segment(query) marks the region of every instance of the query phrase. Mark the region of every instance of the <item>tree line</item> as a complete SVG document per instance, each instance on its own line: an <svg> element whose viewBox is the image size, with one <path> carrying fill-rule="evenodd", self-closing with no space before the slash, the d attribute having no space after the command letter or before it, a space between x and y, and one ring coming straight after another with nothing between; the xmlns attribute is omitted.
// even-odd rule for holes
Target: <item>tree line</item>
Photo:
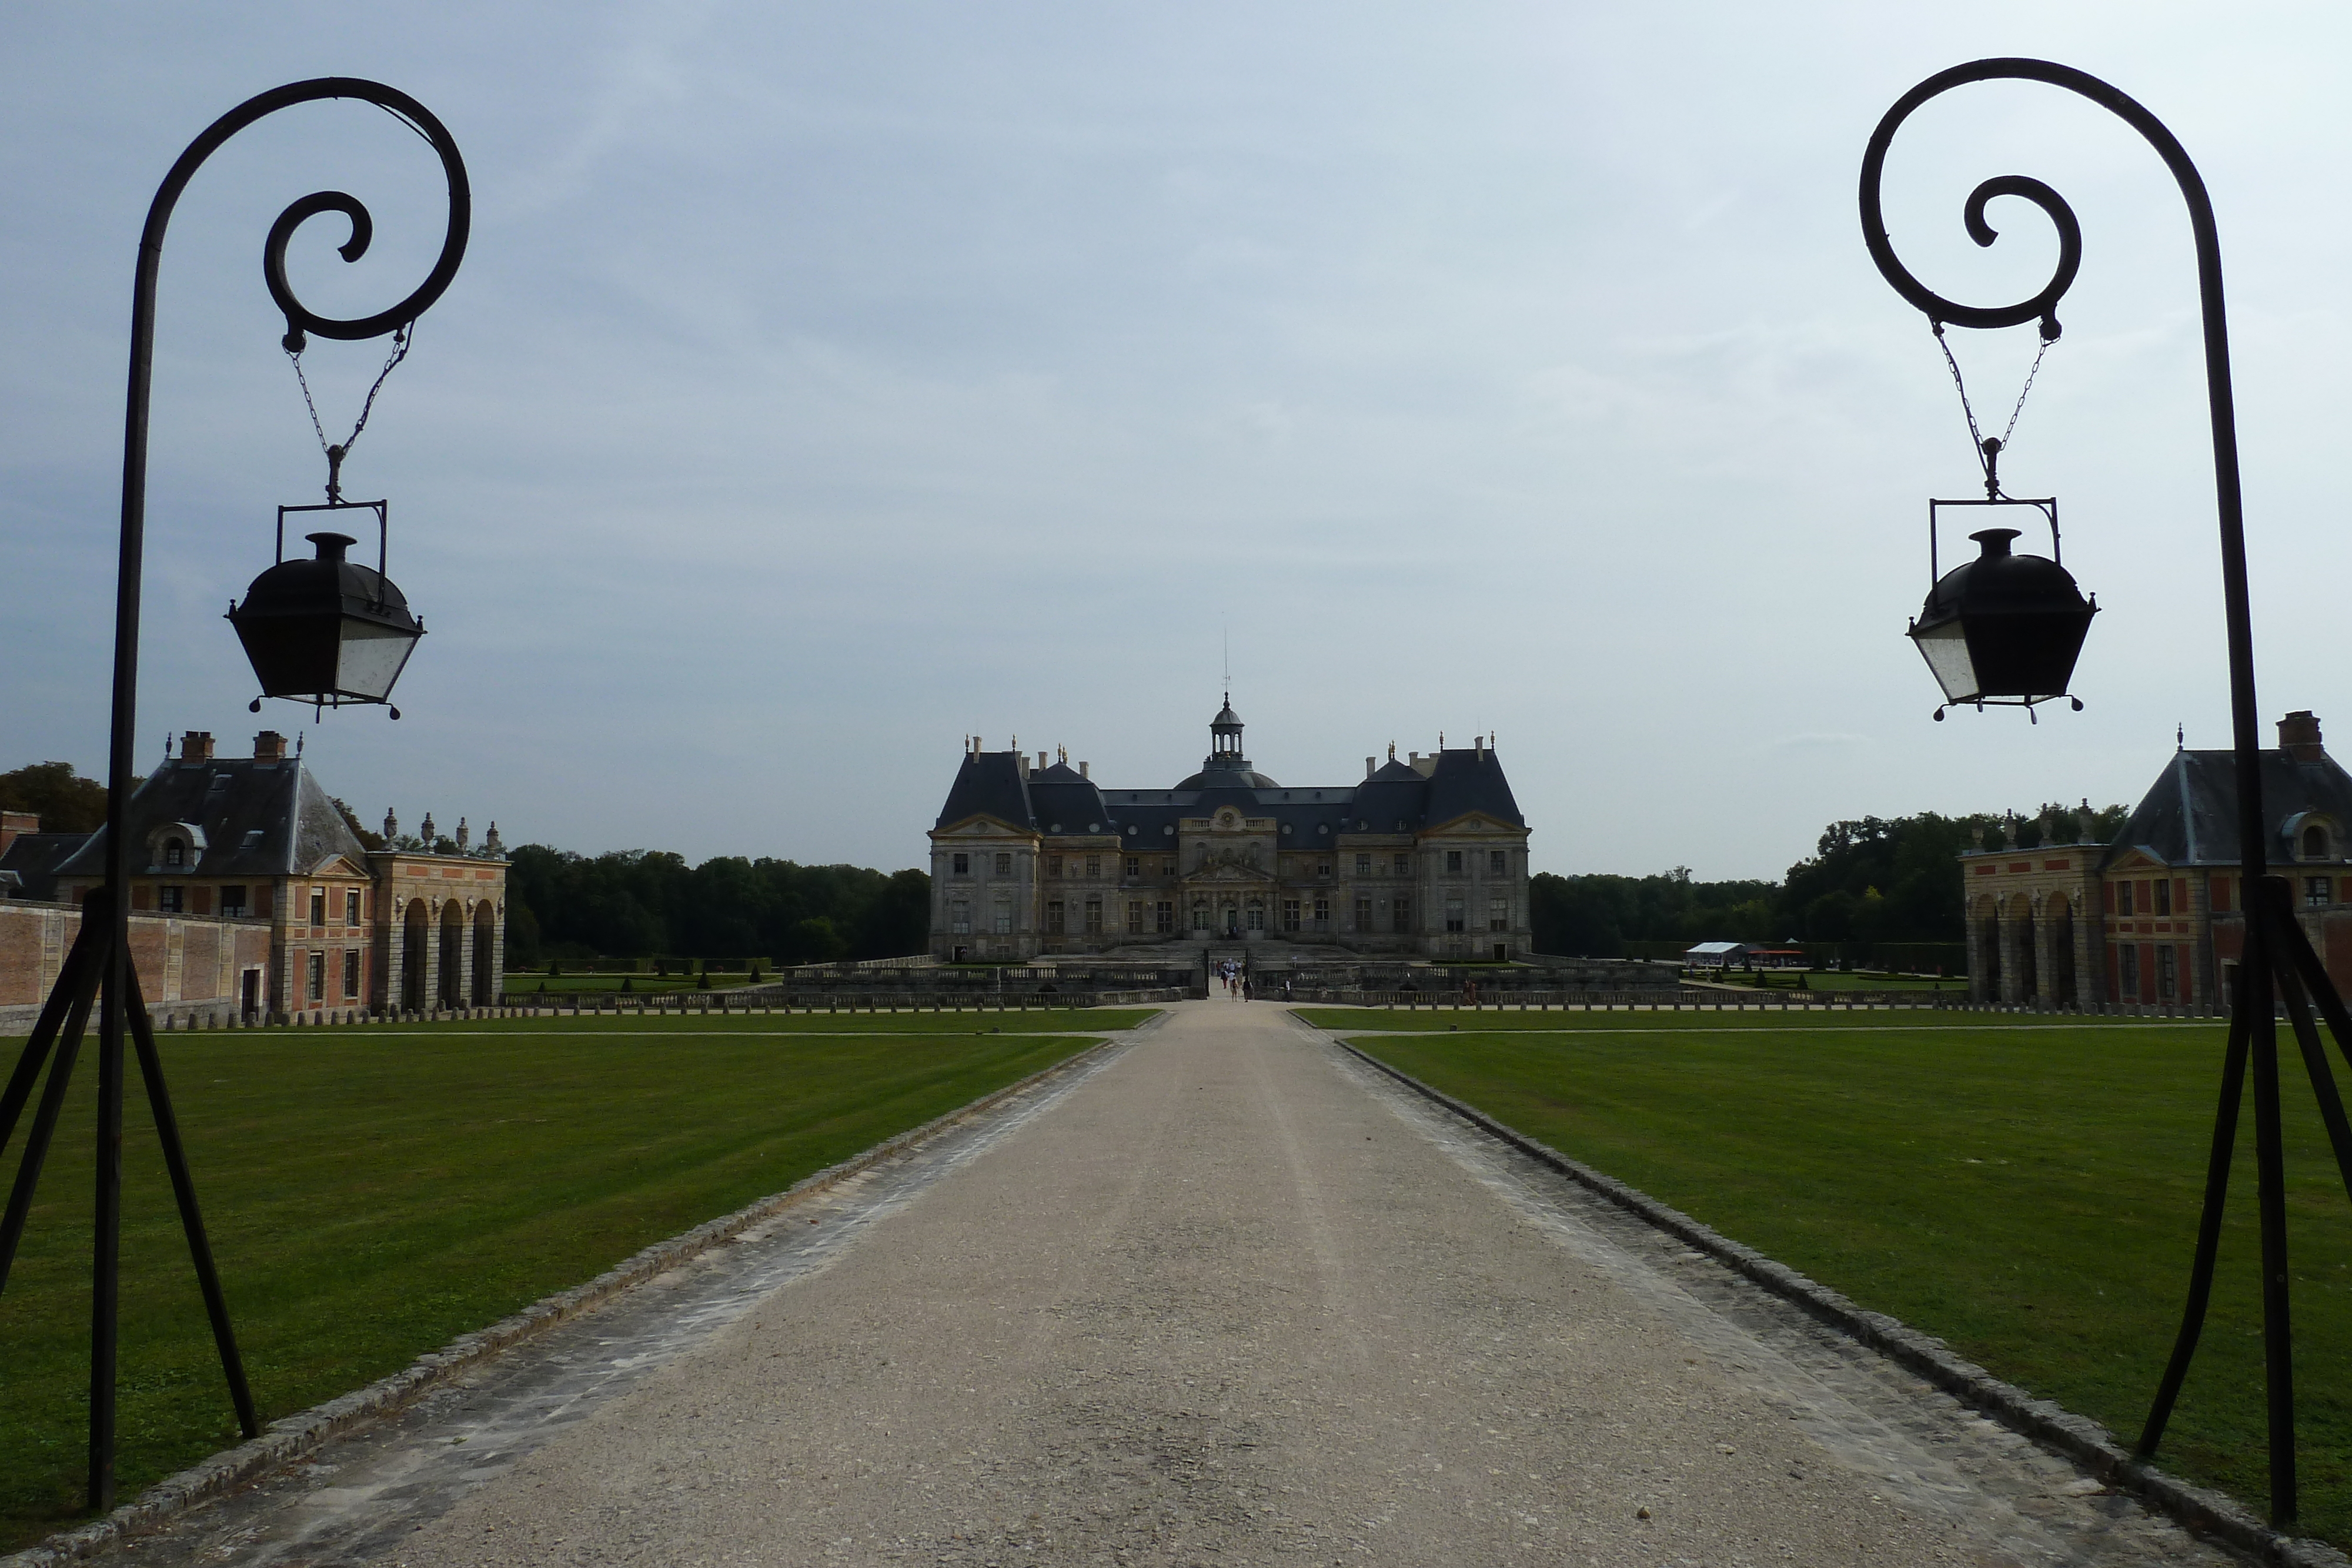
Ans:
<svg viewBox="0 0 2352 1568"><path fill-rule="evenodd" d="M1530 880L1530 915L1534 944L1540 953L1592 956L1622 956L1629 941L1957 943L1966 940L1956 857L1975 843L1989 849L2037 847L2053 813L2058 841L2074 841L2079 831L2076 809L2046 805L2032 816L1980 813L1955 818L1928 813L1889 820L1872 817L1832 823L1821 835L1813 855L1792 865L1781 881L1696 882L1686 866L1650 876L1538 874ZM2095 813L2094 838L2104 844L2119 833L2129 811L2113 804Z"/></svg>
<svg viewBox="0 0 2352 1568"><path fill-rule="evenodd" d="M655 851L613 852L591 857L532 843L509 852L508 967L585 966L599 956L718 958L760 957L782 965L899 956L927 950L929 925L929 877L919 869L888 873L848 865L805 866L789 861L722 855L691 866L677 853Z"/></svg>

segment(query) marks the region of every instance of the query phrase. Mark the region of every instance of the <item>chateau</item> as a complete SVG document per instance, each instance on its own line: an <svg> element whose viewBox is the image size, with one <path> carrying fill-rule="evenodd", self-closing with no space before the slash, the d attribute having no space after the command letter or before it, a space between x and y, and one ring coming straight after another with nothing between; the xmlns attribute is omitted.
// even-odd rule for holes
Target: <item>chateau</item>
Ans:
<svg viewBox="0 0 2352 1568"><path fill-rule="evenodd" d="M492 1004L499 992L503 956L507 868L495 825L477 848L462 820L454 841L439 837L428 813L420 838L403 838L387 812L384 850L364 848L336 802L281 734L261 731L249 758L215 757L210 733L192 730L133 793L128 807L134 954L150 1009L161 1016L255 1020L354 1011L419 1012ZM37 820L12 814L0 829L0 1016L35 1007L47 993L79 921L77 907L103 880L104 834L41 834Z"/></svg>
<svg viewBox="0 0 2352 1568"><path fill-rule="evenodd" d="M2218 1006L2227 999L2245 938L2233 751L2178 748L2113 842L2094 841L2087 808L2076 822L2045 820L2038 848L1965 852L1959 864L1967 911L1970 994L1974 1000L2089 1008L2109 1003ZM2279 721L2279 748L2260 753L2268 866L2292 882L2299 920L2339 991L2352 991L2352 777L2324 750L2318 718L2300 710Z"/></svg>
<svg viewBox="0 0 2352 1568"><path fill-rule="evenodd" d="M1212 724L1212 747L1200 771L1166 789L1101 789L1088 766L970 743L932 831L931 955L945 962L1021 962L1043 955L1110 954L1152 962L1214 944L1287 943L1337 953L1477 960L1515 959L1529 949L1528 832L1496 752L1481 737L1471 747L1366 762L1366 777L1356 784L1287 789L1253 768L1242 750L1243 724L1227 701Z"/></svg>

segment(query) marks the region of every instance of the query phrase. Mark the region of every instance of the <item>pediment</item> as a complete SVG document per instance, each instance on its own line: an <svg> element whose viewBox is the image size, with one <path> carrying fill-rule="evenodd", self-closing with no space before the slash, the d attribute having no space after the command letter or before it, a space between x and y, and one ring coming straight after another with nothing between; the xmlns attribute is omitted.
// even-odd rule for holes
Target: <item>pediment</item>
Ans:
<svg viewBox="0 0 2352 1568"><path fill-rule="evenodd" d="M933 830L929 835L933 840L1016 837L1032 841L1038 836L1034 831L987 814L976 814L942 828Z"/></svg>
<svg viewBox="0 0 2352 1568"><path fill-rule="evenodd" d="M1511 823L1486 812L1475 810L1443 823L1423 828L1422 837L1428 837L1442 833L1505 834L1519 838L1527 837L1528 831L1525 827Z"/></svg>
<svg viewBox="0 0 2352 1568"><path fill-rule="evenodd" d="M367 868L354 863L347 857L339 853L326 856L300 874L315 877L347 877L368 879L373 875Z"/></svg>
<svg viewBox="0 0 2352 1568"><path fill-rule="evenodd" d="M1276 880L1271 873L1238 865L1214 865L1189 874L1182 879L1188 885L1217 883L1231 884L1271 884Z"/></svg>
<svg viewBox="0 0 2352 1568"><path fill-rule="evenodd" d="M2146 848L2136 847L2126 852L2105 869L2110 873L2136 871L2166 870L2171 869L2168 862L2157 857ZM2030 853L2038 852L2017 852L2021 853Z"/></svg>

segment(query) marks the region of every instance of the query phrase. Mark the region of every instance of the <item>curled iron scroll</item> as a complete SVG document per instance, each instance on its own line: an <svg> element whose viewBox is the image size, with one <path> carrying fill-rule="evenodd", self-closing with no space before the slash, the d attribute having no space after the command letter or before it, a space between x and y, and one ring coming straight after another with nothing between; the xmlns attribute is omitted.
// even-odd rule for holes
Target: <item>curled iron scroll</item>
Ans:
<svg viewBox="0 0 2352 1568"><path fill-rule="evenodd" d="M272 225L264 246L263 272L268 292L288 323L286 348L299 352L306 332L338 340L360 340L383 335L411 323L444 294L462 261L470 228L470 190L465 168L453 138L440 121L408 95L378 83L354 78L328 78L280 90L263 99L289 95L259 112L320 98L356 98L382 106L418 131L441 158L448 188L450 216L441 252L429 276L401 302L368 317L340 319L319 315L299 302L286 277L285 252L296 231L310 218L327 213L341 214L351 225L349 236L337 251L347 264L364 256L373 239L373 220L364 204L348 193L331 191L310 193L290 204Z"/></svg>
<svg viewBox="0 0 2352 1568"><path fill-rule="evenodd" d="M1871 136L1861 173L1860 201L1865 240L1875 264L1892 287L1937 323L1986 329L2007 327L2039 319L2042 338L2053 341L2060 333L2056 307L2079 271L2082 246L2080 224L2065 200L2050 185L2026 175L2002 175L1984 181L1970 193L1964 206L1964 223L1969 237L1979 246L1990 246L1999 235L1984 216L1988 203L1997 196L2018 196L2033 204L2051 220L2059 239L2059 259L2048 282L2031 297L2007 306L1976 307L1951 300L1922 284L1899 260L1885 232L1880 193L1885 156L1897 128L1921 105L1951 88L1992 77L2011 76L2054 81L2064 69L2036 61L1986 61L1944 72L1921 83L1889 109ZM2033 70L2008 68L2022 66L2042 67Z"/></svg>

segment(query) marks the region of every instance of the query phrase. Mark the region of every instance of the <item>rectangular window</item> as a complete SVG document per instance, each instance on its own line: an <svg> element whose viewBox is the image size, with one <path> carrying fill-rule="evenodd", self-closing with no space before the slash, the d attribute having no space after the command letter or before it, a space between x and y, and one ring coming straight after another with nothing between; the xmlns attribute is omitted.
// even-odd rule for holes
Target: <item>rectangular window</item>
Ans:
<svg viewBox="0 0 2352 1568"><path fill-rule="evenodd" d="M1444 928L1447 933L1460 933L1465 930L1465 901L1457 897L1448 899L1445 905Z"/></svg>
<svg viewBox="0 0 2352 1568"><path fill-rule="evenodd" d="M1412 901L1408 898L1400 897L1391 901L1392 931L1397 934L1411 934L1412 929Z"/></svg>
<svg viewBox="0 0 2352 1568"><path fill-rule="evenodd" d="M356 998L361 992L361 956L359 948L344 949L342 969L342 994L347 998Z"/></svg>
<svg viewBox="0 0 2352 1568"><path fill-rule="evenodd" d="M1408 876L1412 874L1412 858L1409 853L1400 852L1392 855L1392 873L1399 876Z"/></svg>
<svg viewBox="0 0 2352 1568"><path fill-rule="evenodd" d="M1500 876L1507 874L1507 851L1496 850L1489 852L1488 869L1490 875Z"/></svg>
<svg viewBox="0 0 2352 1568"><path fill-rule="evenodd" d="M995 853L993 860L994 875L999 878L1009 878L1013 873L1013 855L1008 852Z"/></svg>
<svg viewBox="0 0 2352 1568"><path fill-rule="evenodd" d="M1368 853L1359 853L1355 858L1355 874L1360 877L1372 875L1371 856Z"/></svg>
<svg viewBox="0 0 2352 1568"><path fill-rule="evenodd" d="M2123 944L2119 951L2121 979L2120 988L2125 998L2137 1000L2139 992L2139 951L2137 944Z"/></svg>
<svg viewBox="0 0 2352 1568"><path fill-rule="evenodd" d="M2332 879L2326 875L2309 876L2305 879L2305 893L2306 904L2315 907L2326 906L2332 902Z"/></svg>
<svg viewBox="0 0 2352 1568"><path fill-rule="evenodd" d="M247 911L247 889L245 885L231 884L223 886L219 891L220 912L224 916L243 917Z"/></svg>
<svg viewBox="0 0 2352 1568"><path fill-rule="evenodd" d="M1086 857L1086 876L1089 879L1098 879L1101 875L1101 856L1097 854L1090 854Z"/></svg>
<svg viewBox="0 0 2352 1568"><path fill-rule="evenodd" d="M1448 875L1458 875L1462 873L1464 868L1463 852L1457 850L1445 851L1445 871Z"/></svg>
<svg viewBox="0 0 2352 1568"><path fill-rule="evenodd" d="M1063 857L1059 855L1047 856L1047 877L1059 880L1063 874Z"/></svg>
<svg viewBox="0 0 2352 1568"><path fill-rule="evenodd" d="M175 914L184 912L184 891L181 886L166 885L156 888L156 907L160 912Z"/></svg>
<svg viewBox="0 0 2352 1568"><path fill-rule="evenodd" d="M1286 899L1283 904L1283 929L1286 932L1296 933L1301 929L1301 901L1297 899Z"/></svg>
<svg viewBox="0 0 2352 1568"><path fill-rule="evenodd" d="M313 927L323 927L326 924L326 893L322 890L313 889L310 898L310 925Z"/></svg>
<svg viewBox="0 0 2352 1568"><path fill-rule="evenodd" d="M970 874L970 855L966 852L956 852L951 855L951 874L958 876L965 876Z"/></svg>
<svg viewBox="0 0 2352 1568"><path fill-rule="evenodd" d="M2176 949L2169 945L2157 946L2155 951L2157 992L2159 1000L2173 1001L2176 997Z"/></svg>
<svg viewBox="0 0 2352 1568"><path fill-rule="evenodd" d="M1193 930L1204 932L1210 930L1210 908L1205 899L1197 899L1192 903L1192 915Z"/></svg>
<svg viewBox="0 0 2352 1568"><path fill-rule="evenodd" d="M1098 898L1092 898L1086 901L1084 909L1085 933L1090 936L1099 936L1104 930L1103 901Z"/></svg>
<svg viewBox="0 0 2352 1568"><path fill-rule="evenodd" d="M1145 903L1139 901L1129 901L1127 908L1126 929L1129 934L1139 936L1144 933Z"/></svg>
<svg viewBox="0 0 2352 1568"><path fill-rule="evenodd" d="M1248 905L1246 913L1246 928L1251 931L1263 931L1265 927L1265 905L1261 903L1254 902Z"/></svg>
<svg viewBox="0 0 2352 1568"><path fill-rule="evenodd" d="M1013 915L1011 899L1000 895L993 902L992 914L992 932L996 935L1010 935L1013 929Z"/></svg>
<svg viewBox="0 0 2352 1568"><path fill-rule="evenodd" d="M1330 904L1328 896L1318 896L1314 902L1314 928L1318 932L1327 932L1329 927L1329 914Z"/></svg>
<svg viewBox="0 0 2352 1568"><path fill-rule="evenodd" d="M1361 933L1369 933L1374 928L1373 916L1373 901L1368 897L1360 897L1355 900L1355 929Z"/></svg>
<svg viewBox="0 0 2352 1568"><path fill-rule="evenodd" d="M1175 858L1163 859L1162 875L1172 876L1176 874L1177 865Z"/></svg>
<svg viewBox="0 0 2352 1568"><path fill-rule="evenodd" d="M1136 879L1141 875L1140 867L1141 862L1139 856L1131 855L1125 857L1124 874L1128 879Z"/></svg>
<svg viewBox="0 0 2352 1568"><path fill-rule="evenodd" d="M2154 914L2160 916L2169 916L2173 912L2172 887L2169 879L2162 879L2155 882L2153 885L2154 901L2153 909Z"/></svg>
<svg viewBox="0 0 2352 1568"><path fill-rule="evenodd" d="M950 906L951 932L960 935L969 935L971 931L971 906L968 901L958 900L951 903Z"/></svg>
<svg viewBox="0 0 2352 1568"><path fill-rule="evenodd" d="M1333 875L1334 867L1332 862L1328 860L1323 860L1317 862L1316 874L1318 878L1328 879Z"/></svg>
<svg viewBox="0 0 2352 1568"><path fill-rule="evenodd" d="M2116 913L2120 916L2129 916L2133 915L2133 884L2127 881L2114 884L2116 900Z"/></svg>
<svg viewBox="0 0 2352 1568"><path fill-rule="evenodd" d="M313 950L308 955L307 998L314 1002L324 1001L326 978L325 971L326 953Z"/></svg>
<svg viewBox="0 0 2352 1568"><path fill-rule="evenodd" d="M1174 928L1172 901L1160 901L1155 904L1155 931L1160 935L1172 935Z"/></svg>
<svg viewBox="0 0 2352 1568"><path fill-rule="evenodd" d="M1065 935L1066 930L1066 906L1063 901L1056 900L1047 903L1047 931L1049 935L1058 936Z"/></svg>
<svg viewBox="0 0 2352 1568"><path fill-rule="evenodd" d="M1494 932L1507 932L1509 928L1509 909L1508 901L1505 899L1491 899L1489 903L1489 931Z"/></svg>

